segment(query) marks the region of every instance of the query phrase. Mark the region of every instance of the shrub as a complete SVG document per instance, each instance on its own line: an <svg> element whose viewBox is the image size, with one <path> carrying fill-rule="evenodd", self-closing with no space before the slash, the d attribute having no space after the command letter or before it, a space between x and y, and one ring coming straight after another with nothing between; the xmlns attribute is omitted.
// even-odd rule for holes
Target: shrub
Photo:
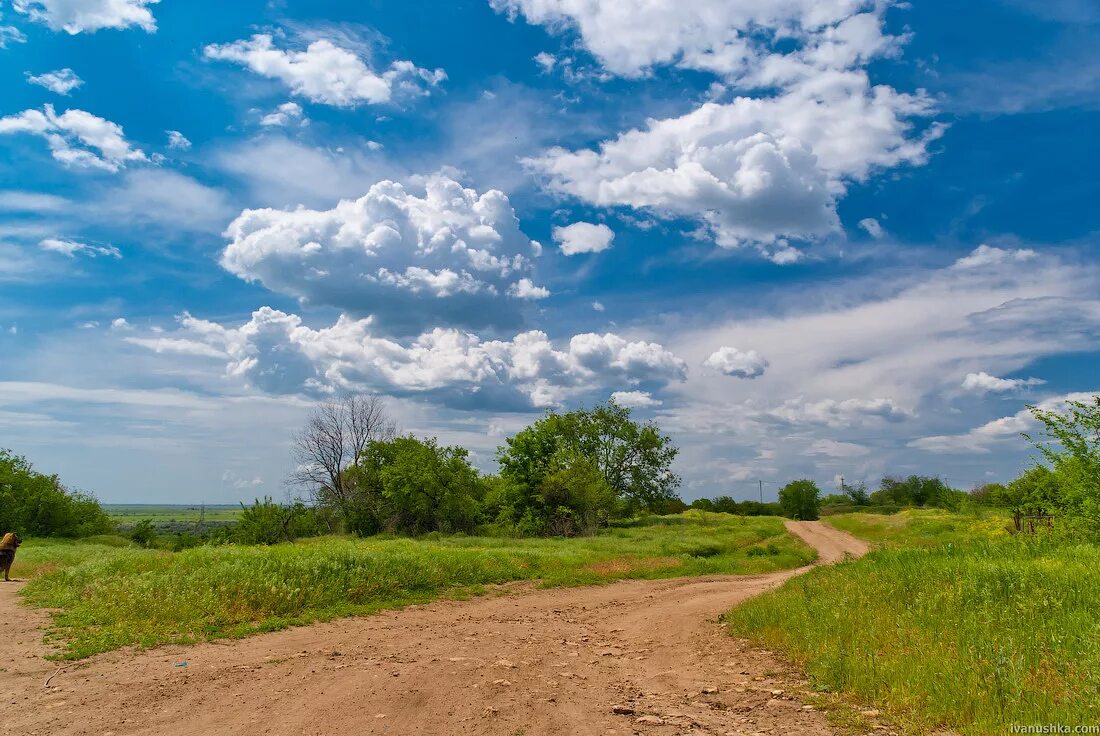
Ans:
<svg viewBox="0 0 1100 736"><path fill-rule="evenodd" d="M129 535L130 539L134 542L144 547L150 547L153 542L156 538L156 530L151 519L144 519L135 524Z"/></svg>
<svg viewBox="0 0 1100 736"><path fill-rule="evenodd" d="M779 503L783 510L784 515L793 519L810 520L819 519L820 503L820 488L811 480L803 479L790 482L779 491Z"/></svg>
<svg viewBox="0 0 1100 736"><path fill-rule="evenodd" d="M314 510L297 501L286 505L275 502L268 496L263 499L255 499L253 505L246 507L241 503L242 511L238 523L231 533L231 539L240 543L269 545L292 541L301 537L314 536L320 533Z"/></svg>

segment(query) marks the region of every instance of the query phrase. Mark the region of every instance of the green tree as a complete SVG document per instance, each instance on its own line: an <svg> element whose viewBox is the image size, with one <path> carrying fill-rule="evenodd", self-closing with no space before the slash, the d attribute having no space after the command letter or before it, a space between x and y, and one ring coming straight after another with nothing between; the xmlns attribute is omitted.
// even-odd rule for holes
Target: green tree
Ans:
<svg viewBox="0 0 1100 736"><path fill-rule="evenodd" d="M779 503L785 516L793 519L812 520L819 518L820 502L820 489L813 480L803 479L790 482L779 490Z"/></svg>
<svg viewBox="0 0 1100 736"><path fill-rule="evenodd" d="M641 510L660 511L669 507L680 481L671 468L678 451L653 422L639 423L630 419L630 410L609 401L590 409L580 409L565 413L550 412L506 441L506 445L497 450L502 477L513 484L513 506L501 510L515 521L525 517L538 525L538 518L547 523L555 511L545 504L543 485L547 478L574 468L592 468L602 476L615 503L615 512L621 515L630 515ZM576 470L581 476L589 471Z"/></svg>
<svg viewBox="0 0 1100 736"><path fill-rule="evenodd" d="M853 484L842 483L841 490L848 498L853 505L862 506L868 505L870 499L865 482L860 482Z"/></svg>
<svg viewBox="0 0 1100 736"><path fill-rule="evenodd" d="M132 541L144 547L149 547L156 538L157 534L156 529L153 523L150 519L143 519L135 524L131 530L129 536Z"/></svg>
<svg viewBox="0 0 1100 736"><path fill-rule="evenodd" d="M1033 443L1051 465L1058 482L1059 497L1055 504L1065 513L1083 520L1092 532L1100 532L1100 394L1088 401L1074 400L1066 401L1060 409L1044 409L1029 405L1029 410L1042 426L1042 434L1037 437L1024 434L1026 438Z"/></svg>
<svg viewBox="0 0 1100 736"><path fill-rule="evenodd" d="M34 470L30 462L8 450L0 449L0 533L15 531L24 536L48 536L77 537L111 532L114 526L98 502L90 495L67 490L56 475L45 475Z"/></svg>
<svg viewBox="0 0 1100 736"><path fill-rule="evenodd" d="M410 435L369 443L351 472L354 478L353 508L349 528L360 534L370 534L384 529L416 534L434 531L449 532L472 530L481 520L481 502L486 492L486 485L468 461L468 451L463 448L440 446L434 438L422 440Z"/></svg>

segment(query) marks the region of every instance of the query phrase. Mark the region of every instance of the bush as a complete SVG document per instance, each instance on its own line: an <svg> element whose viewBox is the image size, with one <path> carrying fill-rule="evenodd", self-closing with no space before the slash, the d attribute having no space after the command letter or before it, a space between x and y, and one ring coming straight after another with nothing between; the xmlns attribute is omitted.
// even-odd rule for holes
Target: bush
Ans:
<svg viewBox="0 0 1100 736"><path fill-rule="evenodd" d="M153 542L156 538L156 530L151 519L144 519L135 524L129 535L130 539L135 543L145 547L150 547Z"/></svg>
<svg viewBox="0 0 1100 736"><path fill-rule="evenodd" d="M811 480L803 479L790 482L779 491L779 503L783 510L785 516L793 519L808 520L814 520L819 518L820 506L820 488Z"/></svg>
<svg viewBox="0 0 1100 736"><path fill-rule="evenodd" d="M264 497L263 501L257 498L249 508L241 504L242 510L238 523L231 533L231 540L246 544L256 544L271 545L283 542L293 541L301 537L315 536L321 532L314 510L297 501L293 503L285 505L274 502L270 497Z"/></svg>
<svg viewBox="0 0 1100 736"><path fill-rule="evenodd" d="M0 533L13 530L23 536L38 536L80 537L113 532L114 526L96 499L89 495L67 490L55 475L49 476L36 472L26 458L15 455L8 450L0 449Z"/></svg>

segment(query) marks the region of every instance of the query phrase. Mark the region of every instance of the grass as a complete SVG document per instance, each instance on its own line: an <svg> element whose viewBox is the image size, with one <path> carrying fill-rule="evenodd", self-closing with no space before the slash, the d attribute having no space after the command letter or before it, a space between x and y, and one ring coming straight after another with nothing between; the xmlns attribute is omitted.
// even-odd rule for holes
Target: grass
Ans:
<svg viewBox="0 0 1100 736"><path fill-rule="evenodd" d="M786 532L780 519L771 517L748 518L692 511L680 516L652 517L617 525L599 536L574 539L511 539L456 536L359 540L329 537L270 547L207 546L176 553L85 543L30 542L19 551L17 574L39 573L23 590L28 604L55 609L51 638L61 645L59 656L76 659L130 645L142 647L236 636L447 597L467 596L494 584L530 580L549 586L597 583L624 578L650 578L686 575L759 573L803 565L816 557L813 550Z"/></svg>
<svg viewBox="0 0 1100 736"><path fill-rule="evenodd" d="M892 517L858 514L831 518L828 522L881 545L867 557L812 571L771 593L747 602L727 615L731 632L783 651L807 671L818 690L848 694L860 702L874 704L912 734L948 727L966 735L1006 732L1011 724L1100 724L1100 546L1049 539L1011 537L1004 530L1006 519L998 515L968 516L932 511L911 511Z"/></svg>

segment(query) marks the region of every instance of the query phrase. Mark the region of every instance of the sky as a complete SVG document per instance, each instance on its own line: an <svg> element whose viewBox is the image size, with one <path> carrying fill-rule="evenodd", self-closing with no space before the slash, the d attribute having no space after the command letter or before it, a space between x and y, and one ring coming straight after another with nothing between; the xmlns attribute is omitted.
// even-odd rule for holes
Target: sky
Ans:
<svg viewBox="0 0 1100 736"><path fill-rule="evenodd" d="M662 427L678 446L682 497L770 498L785 481L808 476L832 493L841 478L875 485L884 474L936 474L960 489L1013 478L1036 459L1021 433L1035 429L1026 405L1051 406L1100 391L1100 206L1100 11L1091 0L984 0L914 4L892 0L490 0L416 1L0 0L0 444L108 503L229 502L285 494L292 436L317 400L353 390L382 394L402 430L465 446L480 469L492 472L496 446L546 411L615 400Z"/></svg>

